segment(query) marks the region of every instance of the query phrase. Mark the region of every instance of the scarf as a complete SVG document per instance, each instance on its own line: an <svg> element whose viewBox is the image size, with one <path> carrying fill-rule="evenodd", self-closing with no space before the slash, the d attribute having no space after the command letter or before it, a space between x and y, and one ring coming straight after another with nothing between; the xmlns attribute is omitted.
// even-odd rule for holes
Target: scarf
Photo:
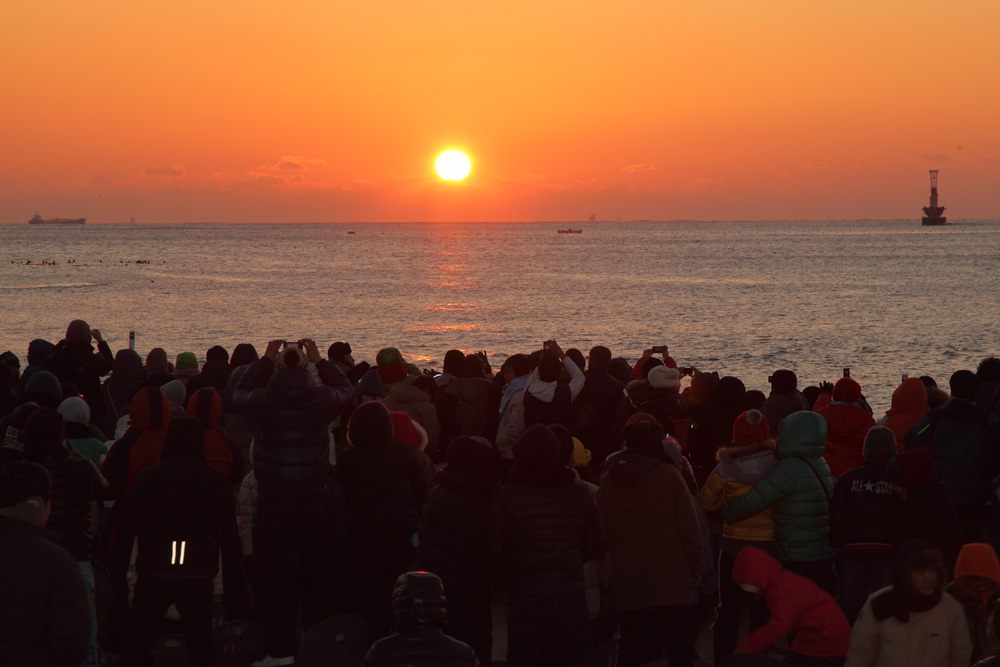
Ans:
<svg viewBox="0 0 1000 667"><path fill-rule="evenodd" d="M502 415L509 400L515 395L523 390L527 384L530 375L524 375L515 378L505 387L500 402L498 414Z"/></svg>

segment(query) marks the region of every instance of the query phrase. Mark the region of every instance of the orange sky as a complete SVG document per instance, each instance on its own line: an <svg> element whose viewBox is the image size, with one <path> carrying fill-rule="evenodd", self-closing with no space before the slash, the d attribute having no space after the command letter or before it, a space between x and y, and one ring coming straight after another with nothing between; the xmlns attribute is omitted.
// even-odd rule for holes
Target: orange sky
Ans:
<svg viewBox="0 0 1000 667"><path fill-rule="evenodd" d="M717 219L917 218L927 199L927 169L941 169L941 199L952 218L1000 218L1000 41L1000 4L994 0L875 0L817 3L789 0L676 2L565 0L489 2L385 1L379 3L226 1L48 0L0 4L0 222L25 222L37 209L45 216L86 215L91 222L270 221L549 220ZM462 148L473 160L473 174L460 184L442 182L433 171L434 157L446 148Z"/></svg>

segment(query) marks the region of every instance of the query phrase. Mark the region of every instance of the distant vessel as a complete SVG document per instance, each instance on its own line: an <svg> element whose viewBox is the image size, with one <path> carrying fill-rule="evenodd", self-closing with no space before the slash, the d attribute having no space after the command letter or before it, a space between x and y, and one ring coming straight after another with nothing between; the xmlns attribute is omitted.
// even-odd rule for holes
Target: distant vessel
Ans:
<svg viewBox="0 0 1000 667"><path fill-rule="evenodd" d="M561 229L556 231L558 232L556 233L563 234L582 234L584 230L580 229L579 230L569 229Z"/></svg>
<svg viewBox="0 0 1000 667"><path fill-rule="evenodd" d="M947 218L942 215L946 207L938 206L938 198L937 183L939 170L929 170L931 187L930 196L930 205L922 208L926 216L922 218L922 225L927 226L939 226L947 224Z"/></svg>
<svg viewBox="0 0 1000 667"><path fill-rule="evenodd" d="M28 222L28 224L49 225L82 225L86 223L86 218L71 219L65 218L43 219L37 212Z"/></svg>

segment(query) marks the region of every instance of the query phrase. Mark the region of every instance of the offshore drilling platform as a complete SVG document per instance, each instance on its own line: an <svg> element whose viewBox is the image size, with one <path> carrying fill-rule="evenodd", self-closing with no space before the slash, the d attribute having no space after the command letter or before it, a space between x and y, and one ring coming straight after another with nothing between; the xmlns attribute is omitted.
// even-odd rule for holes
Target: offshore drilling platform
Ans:
<svg viewBox="0 0 1000 667"><path fill-rule="evenodd" d="M926 216L922 218L922 225L928 226L947 225L947 218L942 215L946 207L938 206L938 193L937 188L938 176L939 170L930 170L930 205L922 208Z"/></svg>

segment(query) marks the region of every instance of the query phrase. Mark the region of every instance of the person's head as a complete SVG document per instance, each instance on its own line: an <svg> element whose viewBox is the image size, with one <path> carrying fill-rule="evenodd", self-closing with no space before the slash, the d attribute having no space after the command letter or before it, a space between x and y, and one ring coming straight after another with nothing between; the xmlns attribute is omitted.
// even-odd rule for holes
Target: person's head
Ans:
<svg viewBox="0 0 1000 667"><path fill-rule="evenodd" d="M621 432L624 449L630 452L649 454L654 454L663 450L663 429L657 422L646 419L639 419L625 426Z"/></svg>
<svg viewBox="0 0 1000 667"><path fill-rule="evenodd" d="M178 373L184 373L182 372L192 373L198 371L198 363L196 355L192 352L182 352L177 355L175 364L175 368Z"/></svg>
<svg viewBox="0 0 1000 667"><path fill-rule="evenodd" d="M305 351L297 346L289 346L280 351L276 360L276 369L290 369L295 368L308 370L308 360Z"/></svg>
<svg viewBox="0 0 1000 667"><path fill-rule="evenodd" d="M976 375L979 382L1000 382L1000 358L991 356L983 359L979 364L977 368Z"/></svg>
<svg viewBox="0 0 1000 667"><path fill-rule="evenodd" d="M259 355L256 349L252 344L246 343L240 343L235 347L229 362L230 367L234 369L241 366L251 364L259 359Z"/></svg>
<svg viewBox="0 0 1000 667"><path fill-rule="evenodd" d="M832 400L845 403L856 403L861 400L862 393L862 389L859 383L850 377L842 377L835 383L833 391Z"/></svg>
<svg viewBox="0 0 1000 667"><path fill-rule="evenodd" d="M897 449L897 443L894 432L887 428L882 426L876 426L869 429L866 435L863 446L863 455L865 460L883 463L887 463L896 453Z"/></svg>
<svg viewBox="0 0 1000 667"><path fill-rule="evenodd" d="M0 468L0 516L41 526L47 522L50 510L51 484L49 474L45 468L35 463L23 462L11 462Z"/></svg>
<svg viewBox="0 0 1000 667"><path fill-rule="evenodd" d="M202 387L191 395L188 399L185 411L187 416L196 419L204 430L218 430L223 410L223 402L220 394L214 387Z"/></svg>
<svg viewBox="0 0 1000 667"><path fill-rule="evenodd" d="M560 424L553 424L549 426L559 443L559 455L564 464L571 467L573 466L574 450L573 436L569 429Z"/></svg>
<svg viewBox="0 0 1000 667"><path fill-rule="evenodd" d="M648 379L648 375L653 369L664 365L661 359L654 357L648 357L643 363L641 371L641 379Z"/></svg>
<svg viewBox="0 0 1000 667"><path fill-rule="evenodd" d="M65 341L70 344L89 344L92 336L91 329L88 323L83 320L79 319L73 321L68 325L65 336Z"/></svg>
<svg viewBox="0 0 1000 667"><path fill-rule="evenodd" d="M205 461L205 446L203 429L201 423L195 418L186 416L174 418L167 429L161 454L161 461L176 460Z"/></svg>
<svg viewBox="0 0 1000 667"><path fill-rule="evenodd" d="M474 354L469 354L464 357L463 364L464 377L469 378L484 378L485 366L481 356Z"/></svg>
<svg viewBox="0 0 1000 667"><path fill-rule="evenodd" d="M950 377L949 384L952 398L964 400L973 400L978 390L978 385L979 381L975 373L969 370L959 370Z"/></svg>
<svg viewBox="0 0 1000 667"><path fill-rule="evenodd" d="M86 425L90 423L91 412L89 406L84 399L77 397L70 397L62 401L57 409L65 422Z"/></svg>
<svg viewBox="0 0 1000 667"><path fill-rule="evenodd" d="M680 387L680 375L678 370L673 368L669 368L661 364L652 368L648 374L647 379L652 389L664 389L677 391Z"/></svg>
<svg viewBox="0 0 1000 667"><path fill-rule="evenodd" d="M742 412L734 422L732 436L734 445L742 447L756 445L769 439L770 435L769 425L766 416L757 409Z"/></svg>
<svg viewBox="0 0 1000 667"><path fill-rule="evenodd" d="M471 437L460 437L454 440L448 447L446 453L446 469L467 475L493 486L496 480L496 457L492 446L489 441L481 437L473 436Z"/></svg>
<svg viewBox="0 0 1000 667"><path fill-rule="evenodd" d="M352 367L354 366L355 362L352 355L352 349L349 343L340 341L332 343L328 349L328 359L332 362L339 362Z"/></svg>
<svg viewBox="0 0 1000 667"><path fill-rule="evenodd" d="M589 368L592 370L608 370L610 364L612 359L611 352L607 347L599 345L591 348L589 354Z"/></svg>
<svg viewBox="0 0 1000 667"><path fill-rule="evenodd" d="M941 552L929 543L921 540L912 540L901 545L897 550L895 560L892 599L892 614L902 623L908 622L911 613L928 611L939 603L948 577Z"/></svg>
<svg viewBox="0 0 1000 667"><path fill-rule="evenodd" d="M65 396L62 384L56 376L49 371L38 371L31 376L25 386L24 396L38 403L43 407L57 408Z"/></svg>
<svg viewBox="0 0 1000 667"><path fill-rule="evenodd" d="M797 389L797 376L793 371L786 369L780 369L775 371L768 379L773 394L789 394L794 393Z"/></svg>
<svg viewBox="0 0 1000 667"><path fill-rule="evenodd" d="M112 369L112 376L121 379L141 381L145 376L146 372L143 366L142 360L138 353L131 349L124 348L117 351L115 357Z"/></svg>
<svg viewBox="0 0 1000 667"><path fill-rule="evenodd" d="M626 359L622 357L617 357L612 359L608 366L608 374L617 379L624 384L627 384L632 371L632 367Z"/></svg>
<svg viewBox="0 0 1000 667"><path fill-rule="evenodd" d="M505 364L505 377L508 382L514 378L529 375L531 372L531 363L527 356L523 354L516 354L508 358Z"/></svg>
<svg viewBox="0 0 1000 667"><path fill-rule="evenodd" d="M758 390L747 390L744 397L743 407L747 410L760 410L767 398L763 392Z"/></svg>
<svg viewBox="0 0 1000 667"><path fill-rule="evenodd" d="M129 414L133 428L165 429L169 424L172 418L172 411L168 399L159 387L151 386L140 389L131 400Z"/></svg>
<svg viewBox="0 0 1000 667"><path fill-rule="evenodd" d="M979 601L979 608L983 609L990 598L1000 590L1000 564L996 552L991 544L973 542L964 545L958 555L954 571L954 579L957 587L975 596Z"/></svg>
<svg viewBox="0 0 1000 667"><path fill-rule="evenodd" d="M438 576L429 572L415 571L402 574L397 578L392 597L393 623L397 633L418 627L423 626L443 631L447 623L447 602L443 584Z"/></svg>
<svg viewBox="0 0 1000 667"><path fill-rule="evenodd" d="M822 392L819 386L811 385L804 388L801 392L804 398L805 398L811 410Z"/></svg>
<svg viewBox="0 0 1000 667"><path fill-rule="evenodd" d="M145 362L146 371L151 375L162 375L170 373L168 357L166 352L163 348L155 347L147 354Z"/></svg>
<svg viewBox="0 0 1000 667"><path fill-rule="evenodd" d="M919 378L926 388L930 389L931 388L937 388L937 384L933 377L927 375L923 375L919 377Z"/></svg>
<svg viewBox="0 0 1000 667"><path fill-rule="evenodd" d="M383 443L392 441L394 433L393 423L389 410L380 401L371 401L358 406L351 415L348 425L348 440L355 447Z"/></svg>
<svg viewBox="0 0 1000 667"><path fill-rule="evenodd" d="M549 427L539 424L532 424L512 443L512 451L517 466L523 466L548 470L566 468L560 453L559 440Z"/></svg>
<svg viewBox="0 0 1000 667"><path fill-rule="evenodd" d="M464 373L465 355L461 350L451 349L446 352L443 363L443 372L459 377Z"/></svg>
<svg viewBox="0 0 1000 667"><path fill-rule="evenodd" d="M215 345L208 349L206 353L206 363L211 362L219 362L224 364L228 364L230 357L228 351L223 347L219 345Z"/></svg>
<svg viewBox="0 0 1000 667"><path fill-rule="evenodd" d="M556 355L549 351L543 351L538 363L538 376L541 381L546 382L553 382L558 381L563 367L562 363Z"/></svg>
<svg viewBox="0 0 1000 667"><path fill-rule="evenodd" d="M586 369L586 361L582 352L576 348L570 348L565 351L566 356L574 362L580 369L582 371Z"/></svg>
<svg viewBox="0 0 1000 667"><path fill-rule="evenodd" d="M65 432L63 418L56 410L49 408L41 408L33 413L28 419L22 434L24 445L25 458L31 462L43 461L59 451L63 446Z"/></svg>
<svg viewBox="0 0 1000 667"><path fill-rule="evenodd" d="M20 376L20 361L14 353L8 350L0 355L0 372L5 372L6 376L10 378L10 384L16 384Z"/></svg>

